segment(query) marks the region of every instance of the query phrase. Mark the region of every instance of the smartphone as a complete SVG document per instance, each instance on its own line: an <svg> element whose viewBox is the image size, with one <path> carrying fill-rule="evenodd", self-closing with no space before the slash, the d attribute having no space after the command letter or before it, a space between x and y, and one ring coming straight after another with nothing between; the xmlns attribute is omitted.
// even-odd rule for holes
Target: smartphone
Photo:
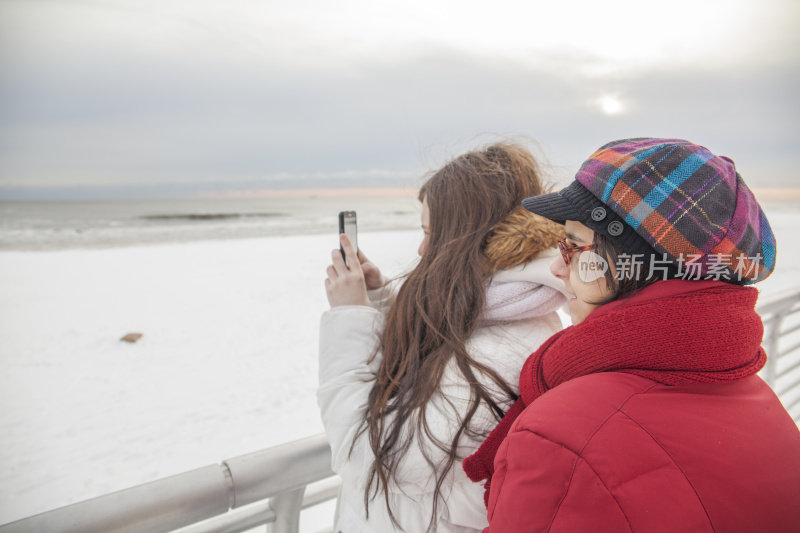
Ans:
<svg viewBox="0 0 800 533"><path fill-rule="evenodd" d="M355 211L341 211L338 215L339 233L345 233L353 244L357 252L358 251L357 230L357 216ZM340 244L340 248L343 258L346 256Z"/></svg>

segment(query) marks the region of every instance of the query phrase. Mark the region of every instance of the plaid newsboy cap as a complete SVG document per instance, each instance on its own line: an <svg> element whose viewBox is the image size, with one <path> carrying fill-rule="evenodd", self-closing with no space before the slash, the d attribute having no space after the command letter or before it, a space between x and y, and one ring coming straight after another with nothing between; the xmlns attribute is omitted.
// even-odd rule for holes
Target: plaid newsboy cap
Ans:
<svg viewBox="0 0 800 533"><path fill-rule="evenodd" d="M634 138L614 141L601 147L584 162L571 185L561 191L525 199L522 204L531 211L557 222L576 220L613 238L624 252L640 238L660 254L664 254L681 269L691 268L699 277L748 284L763 280L774 270L776 251L775 238L763 210L729 158L715 155L704 147L679 139ZM612 211L607 218L603 212L606 208ZM604 220L610 220L607 227L603 226Z"/></svg>

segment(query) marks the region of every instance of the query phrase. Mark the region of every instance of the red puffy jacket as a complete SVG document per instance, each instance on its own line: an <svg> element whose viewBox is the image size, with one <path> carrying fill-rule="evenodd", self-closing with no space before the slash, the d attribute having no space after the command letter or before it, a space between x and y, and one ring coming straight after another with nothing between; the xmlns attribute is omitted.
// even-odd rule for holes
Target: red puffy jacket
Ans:
<svg viewBox="0 0 800 533"><path fill-rule="evenodd" d="M518 417L494 459L495 470L489 497L489 527L485 531L495 533L540 532L730 532L800 532L800 432L770 388L757 375L731 383L666 386L632 374L609 372L588 375L563 383L539 397Z"/></svg>

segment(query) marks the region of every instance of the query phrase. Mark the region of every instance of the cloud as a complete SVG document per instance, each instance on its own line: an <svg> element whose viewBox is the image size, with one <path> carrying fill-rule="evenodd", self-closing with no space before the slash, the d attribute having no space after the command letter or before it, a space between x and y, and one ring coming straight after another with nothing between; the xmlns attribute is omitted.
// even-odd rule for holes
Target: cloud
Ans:
<svg viewBox="0 0 800 533"><path fill-rule="evenodd" d="M61 49L43 45L43 38L11 34L0 63L0 197L14 194L55 194L104 187L131 194L190 194L218 190L275 187L357 186L363 183L408 187L448 157L495 136L522 135L536 140L561 176L569 175L592 150L612 138L644 135L685 137L733 157L759 185L794 185L797 165L799 68L792 50L761 65L723 61L700 65L664 62L592 69L601 60L586 51L557 49L517 57L470 51L462 47L425 43L354 53L352 49L325 48L320 41L299 38L289 46L285 25L269 38L253 33L260 24L237 26L228 18L215 26L198 14L183 18L177 14L148 27L140 40L130 36L153 11L122 2L119 11L101 10L98 16L114 22L107 30L70 42L76 28L54 31ZM609 116L599 104L609 94L619 101L622 111ZM97 8L90 2L73 8L84 14Z"/></svg>

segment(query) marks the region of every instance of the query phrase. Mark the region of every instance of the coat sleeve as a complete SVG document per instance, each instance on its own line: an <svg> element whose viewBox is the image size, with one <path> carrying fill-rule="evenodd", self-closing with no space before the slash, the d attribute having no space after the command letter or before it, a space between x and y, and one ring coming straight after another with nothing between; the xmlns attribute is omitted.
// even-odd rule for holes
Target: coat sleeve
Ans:
<svg viewBox="0 0 800 533"><path fill-rule="evenodd" d="M334 470L344 464L353 437L361 421L370 389L381 360L378 345L386 314L395 297L396 289L392 283L384 287L368 291L371 307L361 306L340 306L325 312L321 318L319 341L319 385L317 396L323 422L333 453Z"/></svg>
<svg viewBox="0 0 800 533"><path fill-rule="evenodd" d="M373 379L380 364L380 354L376 353L380 331L383 326L383 315L376 309L364 306L340 306L324 313L321 319L319 342L319 383L317 398L322 420L332 451L332 469L343 477L364 476L371 462L366 453L369 447L363 444L356 447L351 456L350 449L354 437L362 421Z"/></svg>
<svg viewBox="0 0 800 533"><path fill-rule="evenodd" d="M630 525L619 506L603 482L584 459L561 443L552 441L534 432L526 430L512 431L500 446L495 459L495 472L492 478L488 507L489 526L484 533L497 533L513 531L546 532L591 531L596 532L621 532L630 531Z"/></svg>

